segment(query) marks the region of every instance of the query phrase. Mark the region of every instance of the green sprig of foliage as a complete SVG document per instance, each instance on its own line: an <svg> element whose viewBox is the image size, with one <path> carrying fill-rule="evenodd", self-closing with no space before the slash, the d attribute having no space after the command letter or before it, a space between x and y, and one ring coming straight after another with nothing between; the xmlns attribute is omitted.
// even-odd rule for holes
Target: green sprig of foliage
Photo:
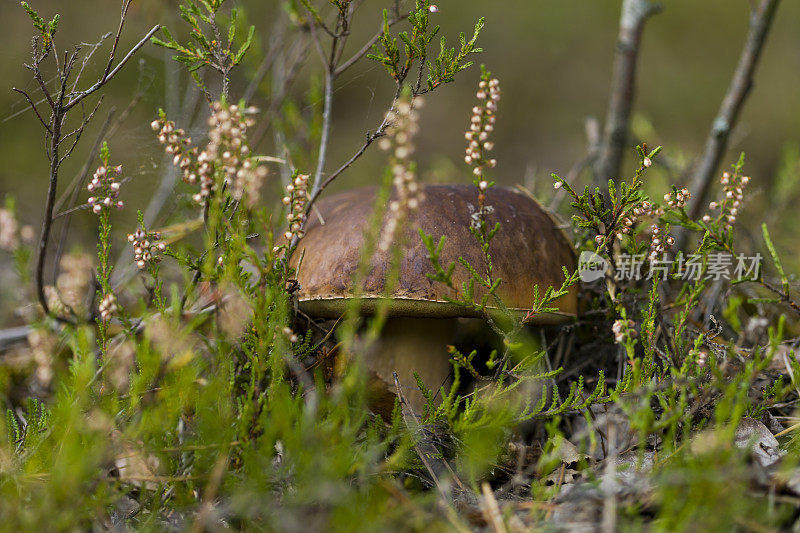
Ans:
<svg viewBox="0 0 800 533"><path fill-rule="evenodd" d="M42 39L42 49L43 53L47 53L52 47L53 43L53 39L57 30L58 24L60 18L60 14L55 14L53 18L49 22L44 19L26 2L22 1L20 4L31 19L35 28L38 30Z"/></svg>
<svg viewBox="0 0 800 533"><path fill-rule="evenodd" d="M223 31L217 20L218 12L226 0L200 0L200 5L193 0L187 0L180 7L182 19L189 25L191 42L183 44L176 40L165 26L162 30L166 40L154 37L150 40L155 44L177 52L173 59L186 65L198 84L203 89L202 82L195 72L204 67L211 67L222 75L227 88L231 70L242 62L255 37L255 26L251 25L244 41L236 45L238 25L238 8L232 8L225 41L222 36ZM207 35L202 23L211 30L211 35Z"/></svg>
<svg viewBox="0 0 800 533"><path fill-rule="evenodd" d="M462 32L459 37L461 45L458 51L454 48L447 48L445 36L440 40L440 51L433 63L428 61L430 44L440 30L440 25L430 25L430 0L416 0L415 8L408 14L408 20L412 26L411 33L402 30L396 37L391 32L388 9L383 12L383 31L373 49L373 53L366 55L371 59L383 64L390 76L400 85L404 82L414 66L418 65L419 73L414 89L415 95L434 90L442 84L452 82L458 73L470 67L474 63L466 60L470 55L479 53L483 50L475 45L486 20L482 17L475 27L473 37L468 40ZM426 64L428 69L427 89L420 88ZM398 39L403 42L402 55Z"/></svg>

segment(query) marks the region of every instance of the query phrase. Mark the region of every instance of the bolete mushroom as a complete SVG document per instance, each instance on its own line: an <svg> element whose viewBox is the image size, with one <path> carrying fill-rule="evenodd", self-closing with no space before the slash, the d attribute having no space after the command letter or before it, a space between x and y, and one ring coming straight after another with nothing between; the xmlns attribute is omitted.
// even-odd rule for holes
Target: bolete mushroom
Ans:
<svg viewBox="0 0 800 533"><path fill-rule="evenodd" d="M434 272L427 250L418 233L418 228L438 239L443 235L447 237L440 258L444 267L462 257L481 272L485 267L485 258L469 227L477 221L477 190L469 185L426 185L419 207L411 212L395 244L402 247L398 281L387 291L386 275L390 272L392 252L375 251L371 260L371 268L361 287L353 287L354 277L363 252L364 233L373 212L377 188L359 188L329 197L319 202L293 257L293 266L304 257L297 275L299 309L313 318L334 319L342 316L357 294L362 315L374 315L380 301L388 299L388 320L378 347L367 357L366 366L386 383L386 390L394 391L393 372L397 373L404 393L416 410L425 404L412 374L416 371L427 386L436 390L447 382L451 369L445 346L451 342L459 317L480 317L476 311L445 300L455 296L445 284L433 281L426 275ZM560 287L564 279L562 268L575 269L575 256L571 244L548 213L531 197L512 188L494 187L487 194L487 221L490 228L500 221L501 227L490 245L494 277L503 279L497 293L508 308L522 313L531 307L534 297L534 286L538 284L541 293L549 286ZM558 324L576 315L577 293L575 288L556 302L559 312L535 315L533 324ZM452 276L457 287L469 279L469 272L459 263ZM486 292L476 285L475 297L478 301Z"/></svg>

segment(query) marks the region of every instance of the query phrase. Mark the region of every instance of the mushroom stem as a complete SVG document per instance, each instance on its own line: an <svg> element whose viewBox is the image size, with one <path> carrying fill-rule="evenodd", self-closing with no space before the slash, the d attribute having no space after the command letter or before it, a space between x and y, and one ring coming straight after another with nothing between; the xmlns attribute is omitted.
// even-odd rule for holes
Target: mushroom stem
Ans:
<svg viewBox="0 0 800 533"><path fill-rule="evenodd" d="M452 369L446 349L447 344L452 344L458 325L455 319L405 318L393 318L388 320L378 344L365 361L366 367L377 375L386 385L386 391L395 391L393 374L396 372L404 394L415 413L421 414L425 405L425 400L414 377L415 372L419 375L423 382L434 394L440 402L442 397L438 393L441 386L448 387L452 380ZM393 404L393 393L390 398Z"/></svg>

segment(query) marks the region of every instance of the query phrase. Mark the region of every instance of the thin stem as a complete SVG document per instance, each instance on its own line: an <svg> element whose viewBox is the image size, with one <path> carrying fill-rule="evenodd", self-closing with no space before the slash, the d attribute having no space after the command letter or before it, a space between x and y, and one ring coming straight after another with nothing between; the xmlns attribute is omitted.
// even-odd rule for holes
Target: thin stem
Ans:
<svg viewBox="0 0 800 533"><path fill-rule="evenodd" d="M690 209L690 217L697 218L705 207L714 177L727 147L729 137L754 83L754 74L780 0L763 0L758 8L751 13L749 32L737 66L723 101L709 133L704 151L696 167L689 189L696 198Z"/></svg>
<svg viewBox="0 0 800 533"><path fill-rule="evenodd" d="M635 91L637 61L644 25L647 20L662 9L660 5L651 3L650 0L624 0L622 7L616 55L613 71L611 90L608 107L608 112L603 136L597 158L593 166L595 184L601 185L608 179L618 176L620 170L623 152L627 143L629 123Z"/></svg>
<svg viewBox="0 0 800 533"><path fill-rule="evenodd" d="M79 93L68 102L64 107L64 111L67 112L85 98L100 89L118 73L140 48L146 44L155 33L161 28L161 24L157 24L135 45L113 70L106 74L91 87Z"/></svg>

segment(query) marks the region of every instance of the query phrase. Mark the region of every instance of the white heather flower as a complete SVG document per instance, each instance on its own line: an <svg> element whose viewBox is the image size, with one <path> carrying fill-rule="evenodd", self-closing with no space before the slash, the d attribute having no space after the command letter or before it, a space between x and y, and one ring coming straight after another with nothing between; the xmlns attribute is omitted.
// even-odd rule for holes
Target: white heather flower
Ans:
<svg viewBox="0 0 800 533"><path fill-rule="evenodd" d="M379 250L383 252L388 251L396 236L398 230L411 211L417 209L424 198L424 194L416 179L416 175L409 159L415 150L413 139L418 130L418 124L419 116L414 107L422 107L422 98L416 98L413 102L405 100L398 103L396 112L387 114L387 120L391 119L392 126L385 139L393 155L391 167L394 198L390 203L388 217L382 229L378 245ZM472 161L471 149L467 148L465 161ZM468 131L464 137L468 141L472 141L472 135Z"/></svg>
<svg viewBox="0 0 800 533"><path fill-rule="evenodd" d="M0 249L11 251L17 248L18 244L18 240L17 236L18 230L18 224L12 212L6 209L0 209Z"/></svg>
<svg viewBox="0 0 800 533"><path fill-rule="evenodd" d="M130 242L134 253L134 261L139 269L145 268L149 262L153 264L160 262L161 259L158 254L162 253L166 250L166 246L163 242L159 242L162 237L160 232L146 232L140 228L133 233L127 236L128 242Z"/></svg>
<svg viewBox="0 0 800 533"><path fill-rule="evenodd" d="M102 322L108 322L112 316L117 310L116 298L113 293L109 293L104 296L99 305L99 309Z"/></svg>

